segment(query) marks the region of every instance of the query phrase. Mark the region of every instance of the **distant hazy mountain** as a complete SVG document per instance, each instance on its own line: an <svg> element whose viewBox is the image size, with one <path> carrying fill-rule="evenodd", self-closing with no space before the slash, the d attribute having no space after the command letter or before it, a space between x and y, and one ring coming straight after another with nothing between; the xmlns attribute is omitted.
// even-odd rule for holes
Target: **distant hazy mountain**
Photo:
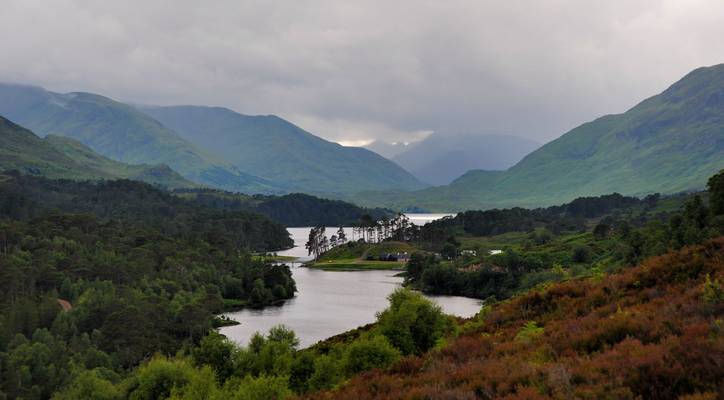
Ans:
<svg viewBox="0 0 724 400"><path fill-rule="evenodd" d="M242 172L223 160L193 145L154 119L132 107L105 97L88 93L76 93L58 94L35 87L16 85L0 84L0 114L42 136L53 134L69 137L77 140L105 157L131 164L149 163L166 164L186 178L207 185L241 192L281 192L285 189L268 181Z"/></svg>
<svg viewBox="0 0 724 400"><path fill-rule="evenodd" d="M399 142L391 143L380 140L376 140L363 147L378 154L386 158L391 159L401 153L407 150L411 146L415 143L411 143Z"/></svg>
<svg viewBox="0 0 724 400"><path fill-rule="evenodd" d="M434 133L423 140L410 146L403 152L391 159L409 171L420 180L435 185L443 185L448 184L468 171L476 169L487 170L504 170L512 166L532 151L540 147L540 143L516 136L502 135L448 134Z"/></svg>
<svg viewBox="0 0 724 400"><path fill-rule="evenodd" d="M141 110L177 132L188 141L217 153L244 171L270 180L294 187L299 191L330 194L353 193L365 190L418 189L424 186L408 172L381 156L363 148L346 147L322 139L277 116L249 116L240 114L225 108L196 106L175 106L171 107L142 107Z"/></svg>
<svg viewBox="0 0 724 400"><path fill-rule="evenodd" d="M376 193L357 198L367 204L379 204L401 208L417 206L431 210L454 210L508 206L540 206L566 202L580 196L595 195L617 192L628 195L642 195L655 192L668 193L704 188L707 178L724 167L724 64L694 70L660 94L643 101L625 113L605 116L576 128L530 154L513 167L504 172L472 171L446 186L409 193Z"/></svg>
<svg viewBox="0 0 724 400"><path fill-rule="evenodd" d="M108 159L98 154L75 140L51 135L42 140L29 130L19 126L0 116L0 171L11 170L18 170L25 173L53 178L80 179L112 179L125 178L143 181L171 188L191 188L199 186L182 177L166 165L130 165Z"/></svg>

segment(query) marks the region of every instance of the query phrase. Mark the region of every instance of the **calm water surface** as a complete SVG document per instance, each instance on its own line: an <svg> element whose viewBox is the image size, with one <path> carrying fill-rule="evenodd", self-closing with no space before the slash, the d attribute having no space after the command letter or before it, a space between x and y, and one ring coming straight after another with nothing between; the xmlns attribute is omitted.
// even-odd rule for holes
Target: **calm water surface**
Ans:
<svg viewBox="0 0 724 400"><path fill-rule="evenodd" d="M401 277L396 277L397 271L325 271L293 266L292 271L298 290L296 297L279 306L265 308L261 310L244 310L226 315L231 318L238 321L242 324L223 328L220 332L241 345L246 345L255 331L265 332L274 325L283 324L293 329L299 338L301 347L306 347L324 339L374 321L376 313L385 309L388 305L386 297L403 282ZM449 314L466 317L472 316L479 311L481 304L477 299L453 296L427 296L435 301ZM310 228L287 228L295 242L295 248L277 254L299 257L302 261L310 259L304 246ZM328 237L339 228L327 228ZM347 228L345 233L351 238L351 229Z"/></svg>

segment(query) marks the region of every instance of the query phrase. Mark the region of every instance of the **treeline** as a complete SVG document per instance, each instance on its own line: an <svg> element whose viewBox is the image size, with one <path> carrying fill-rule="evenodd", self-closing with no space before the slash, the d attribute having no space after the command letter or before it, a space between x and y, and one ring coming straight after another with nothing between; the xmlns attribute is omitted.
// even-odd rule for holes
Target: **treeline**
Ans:
<svg viewBox="0 0 724 400"><path fill-rule="evenodd" d="M586 219L609 215L616 212L629 211L634 208L645 209L655 207L660 197L659 195L651 195L641 199L625 196L616 193L595 197L586 197L578 198L564 205L535 209L527 209L521 208L466 211L458 214L454 217L441 219L425 225L422 229L422 235L427 237L434 238L447 233L463 233L478 236L485 236L502 234L508 232L532 231L537 228L544 228L555 233L565 231L586 229Z"/></svg>
<svg viewBox="0 0 724 400"><path fill-rule="evenodd" d="M182 199L152 185L132 180L121 180L94 182L89 181L53 180L11 172L0 175L0 218L27 220L55 212L92 214L102 221L110 221L137 226L148 226L162 234L181 238L191 241L207 241L227 249L246 249L254 251L270 251L284 249L294 245L284 226L258 214L242 211L226 211L202 206L186 199Z"/></svg>
<svg viewBox="0 0 724 400"><path fill-rule="evenodd" d="M408 264L406 283L432 294L462 295L470 297L503 299L542 283L561 281L573 277L588 276L614 270L618 267L635 264L649 257L654 256L724 234L724 207L720 206L724 197L724 171L710 178L708 185L708 205L699 194L692 196L679 211L644 218L640 214L655 205L658 197L652 196L639 200L616 195L579 199L567 205L537 210L520 209L465 212L456 217L429 224L421 229L421 236L435 232L441 243L430 249L440 251L441 256L414 254ZM459 251L460 243L454 234L495 234L528 230L524 244L506 248L500 254L490 255L483 248L476 255L464 255ZM603 216L591 229L589 220L585 219L578 223L572 223L579 217L595 218ZM553 230L552 225L574 229L574 233ZM636 213L631 213L631 207L639 207ZM615 211L629 211L618 215Z"/></svg>
<svg viewBox="0 0 724 400"><path fill-rule="evenodd" d="M155 354L172 355L196 345L218 321L215 316L228 305L264 306L292 297L296 290L289 267L266 265L252 258L249 251L279 249L291 244L284 227L264 217L243 212L230 212L193 205L148 185L129 181L94 183L49 180L9 174L0 183L0 398L46 399L75 380L100 376L117 382L137 365Z"/></svg>
<svg viewBox="0 0 724 400"><path fill-rule="evenodd" d="M379 208L370 209L360 207L344 201L324 199L305 194L297 193L280 196L256 195L251 196L208 189L178 189L174 193L193 199L196 203L213 208L235 211L247 211L261 214L288 227L327 226L349 226L365 215L369 215L378 220L390 215L391 211Z"/></svg>

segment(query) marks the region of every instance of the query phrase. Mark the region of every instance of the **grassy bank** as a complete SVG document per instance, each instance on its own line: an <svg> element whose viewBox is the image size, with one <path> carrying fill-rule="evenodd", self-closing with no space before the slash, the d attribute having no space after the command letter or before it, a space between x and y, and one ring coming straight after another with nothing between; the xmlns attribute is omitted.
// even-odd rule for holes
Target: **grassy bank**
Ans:
<svg viewBox="0 0 724 400"><path fill-rule="evenodd" d="M370 243L350 242L332 249L324 253L317 261L313 261L306 264L309 268L316 268L326 270L342 270L346 271L357 270L404 270L405 266L405 262L399 261L385 261L379 259L388 254L406 253L409 254L419 250L409 243L391 241L376 244Z"/></svg>
<svg viewBox="0 0 724 400"><path fill-rule="evenodd" d="M252 256L252 259L265 262L292 262L296 261L299 257L291 256L276 255L268 254L258 254Z"/></svg>
<svg viewBox="0 0 724 400"><path fill-rule="evenodd" d="M326 270L344 270L348 271L359 270L404 270L405 266L405 262L383 261L356 259L337 259L333 260L313 262L306 264L308 267Z"/></svg>

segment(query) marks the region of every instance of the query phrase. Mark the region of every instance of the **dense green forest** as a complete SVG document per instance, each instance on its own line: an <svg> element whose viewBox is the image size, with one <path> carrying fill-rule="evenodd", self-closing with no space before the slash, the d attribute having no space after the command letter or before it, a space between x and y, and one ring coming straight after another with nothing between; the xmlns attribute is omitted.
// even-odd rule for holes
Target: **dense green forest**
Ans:
<svg viewBox="0 0 724 400"><path fill-rule="evenodd" d="M290 245L285 228L259 215L204 206L192 199L183 199L149 185L131 181L85 182L51 180L7 172L0 183L0 326L0 396L8 398L41 399L47 398L146 399L179 398L218 399L276 399L331 387L361 371L389 365L405 354L422 354L453 328L452 320L418 294L402 290L391 297L391 308L380 315L377 328L365 330L337 344L329 343L317 348L300 351L294 333L280 326L263 335L255 335L248 347L240 348L212 330L218 320L214 317L228 305L264 306L293 296L296 289L287 266L265 265L251 257L249 250L270 250Z"/></svg>
<svg viewBox="0 0 724 400"><path fill-rule="evenodd" d="M90 213L103 220L113 220L132 225L152 226L163 234L181 236L188 240L203 239L210 240L216 244L255 251L269 251L287 248L293 244L284 226L258 214L241 211L230 211L201 206L195 202L183 199L148 184L127 180L88 182L65 180L52 180L9 172L0 176L0 215L15 219L29 219L55 210L71 213Z"/></svg>
<svg viewBox="0 0 724 400"><path fill-rule="evenodd" d="M185 198L193 199L198 204L219 209L236 211L240 210L253 212L261 214L288 227L303 227L320 225L329 226L349 226L360 219L365 215L369 215L376 219L380 220L393 213L391 211L379 208L371 209L359 207L351 203L335 200L324 199L305 194L296 193L279 196L261 195L247 195L210 189L178 189L173 192Z"/></svg>
<svg viewBox="0 0 724 400"><path fill-rule="evenodd" d="M226 211L202 207L145 184L132 181L85 182L56 181L10 173L0 177L0 393L6 398L45 399L88 369L109 379L123 375L131 368L154 354L171 355L198 342L217 322L215 316L227 306L263 306L293 297L296 289L288 267L268 265L252 259L250 252L282 249L292 244L284 227L257 214Z"/></svg>

